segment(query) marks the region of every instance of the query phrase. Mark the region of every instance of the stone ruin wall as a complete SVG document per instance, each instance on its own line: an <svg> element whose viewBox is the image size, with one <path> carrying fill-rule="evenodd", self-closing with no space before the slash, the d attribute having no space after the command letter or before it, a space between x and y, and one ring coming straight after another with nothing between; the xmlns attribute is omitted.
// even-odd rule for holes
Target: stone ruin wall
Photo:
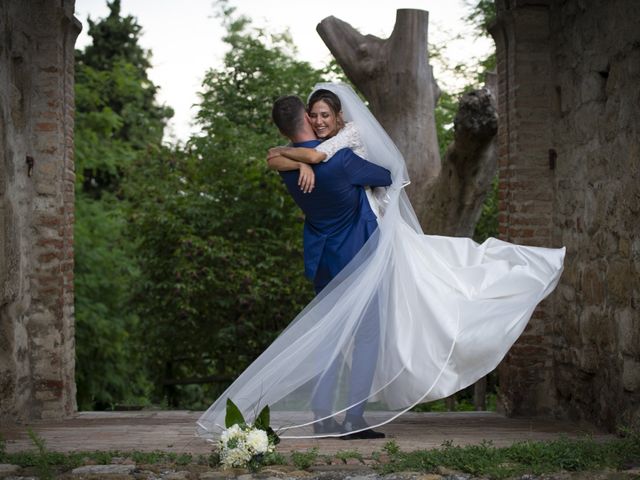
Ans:
<svg viewBox="0 0 640 480"><path fill-rule="evenodd" d="M74 184L73 139L74 97L74 43L81 26L73 16L74 1L6 0L0 3L0 157L0 316L0 421L14 421L65 416L75 412L73 294L73 254Z"/></svg>
<svg viewBox="0 0 640 480"><path fill-rule="evenodd" d="M557 71L555 80L557 119L554 125L553 141L558 150L553 228L570 253L555 302L556 314L553 321L556 388L560 408L574 418L593 420L610 428L640 417L640 22L639 5L632 0L553 3L549 15L554 44L552 58Z"/></svg>
<svg viewBox="0 0 640 480"><path fill-rule="evenodd" d="M593 422L611 430L640 417L640 92L640 18L633 0L594 1L497 0L498 20L492 32L496 41L498 57L500 132L500 232L503 239L518 243L567 248L565 270L557 289L537 310L527 330L500 366L501 408L508 413L554 415Z"/></svg>

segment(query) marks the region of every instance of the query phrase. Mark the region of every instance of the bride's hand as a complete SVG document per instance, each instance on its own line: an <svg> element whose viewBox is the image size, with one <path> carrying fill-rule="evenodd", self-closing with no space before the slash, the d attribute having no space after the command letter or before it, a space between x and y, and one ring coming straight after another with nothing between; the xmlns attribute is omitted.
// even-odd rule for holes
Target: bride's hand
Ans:
<svg viewBox="0 0 640 480"><path fill-rule="evenodd" d="M303 192L304 193L310 193L314 189L315 183L315 175L313 169L308 165L300 162L299 167L299 175L298 184Z"/></svg>
<svg viewBox="0 0 640 480"><path fill-rule="evenodd" d="M282 152L288 147L278 146L277 147L273 147L268 150L267 160L271 159L271 158L282 155Z"/></svg>

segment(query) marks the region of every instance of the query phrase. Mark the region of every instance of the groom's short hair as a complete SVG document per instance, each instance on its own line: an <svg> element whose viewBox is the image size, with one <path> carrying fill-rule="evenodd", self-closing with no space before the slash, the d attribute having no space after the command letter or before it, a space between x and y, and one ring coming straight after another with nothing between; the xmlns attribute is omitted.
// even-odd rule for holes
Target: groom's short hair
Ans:
<svg viewBox="0 0 640 480"><path fill-rule="evenodd" d="M291 95L279 97L274 103L272 111L272 119L282 134L290 138L299 132L303 128L304 122L304 115L306 111L305 103L297 96Z"/></svg>

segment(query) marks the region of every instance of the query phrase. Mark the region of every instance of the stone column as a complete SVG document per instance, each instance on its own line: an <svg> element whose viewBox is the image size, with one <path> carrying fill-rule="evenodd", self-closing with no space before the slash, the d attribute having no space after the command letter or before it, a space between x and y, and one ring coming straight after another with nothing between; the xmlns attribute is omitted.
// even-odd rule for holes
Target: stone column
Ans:
<svg viewBox="0 0 640 480"><path fill-rule="evenodd" d="M74 0L4 0L0 5L0 156L0 321L0 420L4 422L67 416L75 411L73 285L74 162L73 155L74 83L74 44L81 27L74 15Z"/></svg>
<svg viewBox="0 0 640 480"><path fill-rule="evenodd" d="M556 113L553 106L554 86L553 87L549 31L549 0L506 0L497 2L497 20L491 31L496 43L497 55L499 127L498 131L499 159L499 232L502 239L518 244L549 247L555 246L551 231L555 182L554 175L555 149L551 137L552 120ZM499 408L506 414L550 414L556 405L553 385L552 322L552 304L547 300L538 307L524 333L498 368L500 388Z"/></svg>

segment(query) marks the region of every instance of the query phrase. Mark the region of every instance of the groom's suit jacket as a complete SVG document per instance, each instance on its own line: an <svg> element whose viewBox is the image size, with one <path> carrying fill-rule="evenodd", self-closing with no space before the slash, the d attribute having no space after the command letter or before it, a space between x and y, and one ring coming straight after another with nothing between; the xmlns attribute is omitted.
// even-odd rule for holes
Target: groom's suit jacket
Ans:
<svg viewBox="0 0 640 480"><path fill-rule="evenodd" d="M312 166L315 174L315 189L310 193L302 193L298 184L299 170L279 172L289 192L297 204L305 214L304 235L304 256L305 274L313 281L317 291L321 290L327 283L345 267L361 248L377 227L377 219L370 207L363 186L387 186L391 184L391 178L388 170L364 160L346 147L339 151L328 161ZM319 140L293 144L297 147L315 147Z"/></svg>

